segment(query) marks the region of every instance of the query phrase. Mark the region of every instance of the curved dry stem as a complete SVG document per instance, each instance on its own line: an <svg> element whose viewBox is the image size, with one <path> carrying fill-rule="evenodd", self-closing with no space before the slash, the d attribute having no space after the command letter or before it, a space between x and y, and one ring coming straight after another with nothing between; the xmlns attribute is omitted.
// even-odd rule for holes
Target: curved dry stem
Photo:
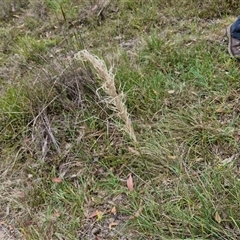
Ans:
<svg viewBox="0 0 240 240"><path fill-rule="evenodd" d="M104 100L111 106L111 110L115 111L120 118L125 123L125 127L124 129L134 141L135 142L137 142L136 138L132 124L132 122L126 107L124 103L124 94L122 93L118 94L116 88L114 79L114 75L111 71L107 69L105 62L97 57L97 56L90 53L86 50L81 50L83 51L79 51L76 55L76 58L79 60L89 61L92 65L96 71L96 73L101 80L102 80L102 84L101 89L103 89L105 93L109 96L109 98Z"/></svg>

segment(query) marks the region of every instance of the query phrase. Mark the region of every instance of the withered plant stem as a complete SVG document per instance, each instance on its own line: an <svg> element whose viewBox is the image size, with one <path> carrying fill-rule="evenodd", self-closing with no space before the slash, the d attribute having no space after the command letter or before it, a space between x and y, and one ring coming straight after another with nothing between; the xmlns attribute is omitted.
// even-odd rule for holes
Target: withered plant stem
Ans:
<svg viewBox="0 0 240 240"><path fill-rule="evenodd" d="M109 97L110 98L106 99L105 100L109 106L110 105L112 110L114 110L120 118L125 124L124 130L129 134L130 138L134 140L134 142L137 142L133 127L132 122L126 107L124 103L124 97L123 93L118 94L116 88L114 75L111 70L108 70L106 65L104 61L98 58L97 56L90 53L86 50L81 50L83 51L79 51L76 55L76 58L79 60L89 61L95 69L96 73L101 80L102 80L102 84L101 88Z"/></svg>

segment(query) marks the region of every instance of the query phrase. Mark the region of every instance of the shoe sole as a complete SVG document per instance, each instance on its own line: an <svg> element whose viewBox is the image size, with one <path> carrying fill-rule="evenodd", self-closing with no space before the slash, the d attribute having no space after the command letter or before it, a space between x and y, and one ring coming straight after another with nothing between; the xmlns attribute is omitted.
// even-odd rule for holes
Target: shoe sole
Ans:
<svg viewBox="0 0 240 240"><path fill-rule="evenodd" d="M231 51L231 37L232 39L231 32L231 25L229 25L226 30L226 34L229 40L228 43L228 51L231 57L234 57Z"/></svg>

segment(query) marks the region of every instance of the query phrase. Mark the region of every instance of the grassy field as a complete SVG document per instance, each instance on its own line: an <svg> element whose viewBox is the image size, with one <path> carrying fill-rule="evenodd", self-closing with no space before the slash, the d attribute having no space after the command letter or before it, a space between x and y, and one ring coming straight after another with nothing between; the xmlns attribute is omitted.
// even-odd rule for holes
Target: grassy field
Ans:
<svg viewBox="0 0 240 240"><path fill-rule="evenodd" d="M240 98L239 62L228 56L225 28L235 20L240 11L239 2L232 0L188 0L153 0L149 1L135 0L4 0L0 14L0 132L0 239L46 240L55 239L63 240L148 239L189 239L233 240L240 239L240 135L239 108Z"/></svg>

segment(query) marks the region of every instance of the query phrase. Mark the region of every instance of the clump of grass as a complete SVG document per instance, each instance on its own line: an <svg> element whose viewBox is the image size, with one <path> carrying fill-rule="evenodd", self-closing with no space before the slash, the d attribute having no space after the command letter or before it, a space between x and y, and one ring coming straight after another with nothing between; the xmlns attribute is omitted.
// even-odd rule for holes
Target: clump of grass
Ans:
<svg viewBox="0 0 240 240"><path fill-rule="evenodd" d="M90 53L86 50L82 50L76 54L76 58L80 60L86 60L90 62L94 68L96 72L98 77L102 80L102 84L101 88L97 90L97 92L101 89L105 90L104 91L108 96L109 97L104 99L107 104L120 118L125 123L125 127L124 130L129 134L130 138L134 140L134 142L137 142L133 127L132 122L126 107L124 103L123 93L119 94L117 92L115 84L114 77L113 73L107 69L106 65L103 60L101 60L96 56Z"/></svg>
<svg viewBox="0 0 240 240"><path fill-rule="evenodd" d="M27 36L18 37L17 41L16 42L14 51L16 51L19 56L21 56L25 62L29 61L33 61L37 63L42 63L44 62L43 57L44 54L46 54L49 47L53 47L57 44L58 40L56 39L49 39L41 40L25 35Z"/></svg>
<svg viewBox="0 0 240 240"><path fill-rule="evenodd" d="M1 120L0 132L2 136L0 139L1 146L8 145L15 145L20 136L19 137L20 133L26 129L26 125L30 118L30 108L29 102L23 88L20 86L12 86L6 86L7 88L0 99L0 107L1 111L0 122Z"/></svg>

